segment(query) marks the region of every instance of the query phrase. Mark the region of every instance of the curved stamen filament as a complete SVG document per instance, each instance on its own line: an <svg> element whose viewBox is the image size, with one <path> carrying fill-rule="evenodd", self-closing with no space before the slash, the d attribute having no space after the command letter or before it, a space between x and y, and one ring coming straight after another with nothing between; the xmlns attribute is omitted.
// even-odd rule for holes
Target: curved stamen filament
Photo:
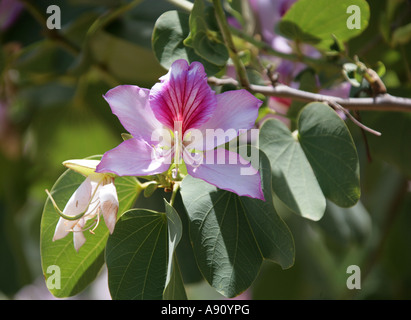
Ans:
<svg viewBox="0 0 411 320"><path fill-rule="evenodd" d="M46 189L45 191L48 196L52 202L53 206L57 212L63 219L72 221L77 220L83 217L87 212L91 204L95 202L93 200L99 187L102 182L101 180L96 187L93 193L85 210L82 212L74 216L70 216L63 213L56 203L50 192ZM93 208L92 212L95 210Z"/></svg>

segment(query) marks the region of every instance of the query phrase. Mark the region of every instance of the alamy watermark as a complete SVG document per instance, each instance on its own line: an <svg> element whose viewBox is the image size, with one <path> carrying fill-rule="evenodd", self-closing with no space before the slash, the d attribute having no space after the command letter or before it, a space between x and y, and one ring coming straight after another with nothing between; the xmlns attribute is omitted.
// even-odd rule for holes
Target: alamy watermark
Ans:
<svg viewBox="0 0 411 320"><path fill-rule="evenodd" d="M347 18L346 23L346 25L348 29L352 30L353 29L361 29L361 10L359 6L355 5L351 5L347 7L346 13L351 15Z"/></svg>
<svg viewBox="0 0 411 320"><path fill-rule="evenodd" d="M57 289L61 289L61 271L59 266L55 265L51 265L47 268L46 272L48 276L47 277L46 285L49 290Z"/></svg>
<svg viewBox="0 0 411 320"><path fill-rule="evenodd" d="M351 275L347 278L346 283L347 288L351 290L356 289L358 290L361 289L361 271L359 266L355 265L351 265L347 267L347 269L346 273Z"/></svg>
<svg viewBox="0 0 411 320"><path fill-rule="evenodd" d="M161 159L165 164L180 164L184 161L188 166L197 167L203 164L225 164L240 165L240 175L253 175L258 173L259 163L259 152L258 148L259 138L259 129L252 129L248 130L244 129L237 130L233 129L207 129L203 130L197 129L191 129L183 133L181 121L175 121L173 131L165 128L161 128L154 130L151 136L151 142L155 143L152 153L152 159L157 160ZM221 146L216 149L215 146Z"/></svg>
<svg viewBox="0 0 411 320"><path fill-rule="evenodd" d="M51 5L47 7L46 13L49 15L46 22L47 28L51 30L54 29L61 29L61 10L59 6L55 5Z"/></svg>

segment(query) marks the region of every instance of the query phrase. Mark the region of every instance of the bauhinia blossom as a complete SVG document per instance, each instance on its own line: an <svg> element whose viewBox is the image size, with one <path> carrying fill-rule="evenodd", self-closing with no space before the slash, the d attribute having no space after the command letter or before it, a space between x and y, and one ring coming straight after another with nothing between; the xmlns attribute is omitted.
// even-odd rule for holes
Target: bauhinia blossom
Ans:
<svg viewBox="0 0 411 320"><path fill-rule="evenodd" d="M71 232L73 233L73 240L76 251L79 251L80 247L87 241L82 231L93 228L91 232L97 227L101 215L103 215L104 221L111 234L114 230L119 204L113 176L94 172L99 160L70 160L62 163L67 167L86 176L86 178L70 198L62 212L58 208L50 194L49 195L55 207L60 213L60 217L55 230L53 241L61 239L65 237ZM96 219L89 227L85 228L87 223L90 219Z"/></svg>
<svg viewBox="0 0 411 320"><path fill-rule="evenodd" d="M154 85L151 90L129 85L122 85L109 90L104 97L119 120L132 137L104 154L95 172L106 173L113 173L119 176L142 176L160 174L169 170L171 163L178 166L184 162L188 174L218 187L241 195L264 200L259 171L254 169L254 174L243 174L243 169L250 168L250 162L236 152L218 147L253 127L258 114L258 110L262 102L245 90L237 90L216 94L207 83L207 76L201 63L195 61L189 65L185 60L177 60L172 65L168 73L160 78L160 82Z"/></svg>

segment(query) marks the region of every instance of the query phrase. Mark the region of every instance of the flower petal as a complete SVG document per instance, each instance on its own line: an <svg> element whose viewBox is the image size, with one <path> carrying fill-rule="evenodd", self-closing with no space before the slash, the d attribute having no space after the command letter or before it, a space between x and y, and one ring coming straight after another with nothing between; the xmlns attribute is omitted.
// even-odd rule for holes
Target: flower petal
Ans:
<svg viewBox="0 0 411 320"><path fill-rule="evenodd" d="M189 66L185 60L177 60L172 65L168 73L164 76L160 78L161 82L154 85L150 92L150 104L156 117L159 121L170 129L174 129L174 124L177 120L182 122L182 129L183 133L188 129L197 127L206 122L212 115L216 107L216 97L214 92L207 83L207 76L201 63L194 62Z"/></svg>
<svg viewBox="0 0 411 320"><path fill-rule="evenodd" d="M89 205L89 204L93 189L92 186L91 180L88 176L81 184L78 188L73 194L70 198L65 207L63 213L68 216L75 216L85 211ZM65 237L73 228L79 220L67 220L60 218L56 226L55 232L53 237L53 241L58 240Z"/></svg>
<svg viewBox="0 0 411 320"><path fill-rule="evenodd" d="M82 231L86 222L84 218L81 218L75 226L74 225L73 232L73 242L75 250L78 252L81 246L83 246L86 241L86 239Z"/></svg>
<svg viewBox="0 0 411 320"><path fill-rule="evenodd" d="M203 163L195 167L187 165L187 172L192 176L203 180L221 189L233 192L240 196L246 196L259 199L264 200L264 196L261 184L261 178L258 170L250 167L250 163L244 160L239 154L220 148L219 149L211 150L204 153ZM186 164L190 162L185 160Z"/></svg>
<svg viewBox="0 0 411 320"><path fill-rule="evenodd" d="M248 130L254 127L258 114L258 110L262 103L262 101L256 98L245 89L240 90L228 91L217 95L217 107L212 117L198 129L203 132L205 146L195 146L200 150L208 150L213 149L217 146L230 141L238 136L240 130Z"/></svg>
<svg viewBox="0 0 411 320"><path fill-rule="evenodd" d="M119 176L143 176L162 173L168 169L172 161L158 153L157 153L156 149L143 140L133 138L123 142L115 148L106 152L103 156L100 163L96 169L96 173L113 173Z"/></svg>
<svg viewBox="0 0 411 320"><path fill-rule="evenodd" d="M55 232L52 240L55 241L63 238L69 234L69 233L77 223L79 221L77 220L72 220L74 221L68 220L66 220L60 217L55 229Z"/></svg>
<svg viewBox="0 0 411 320"><path fill-rule="evenodd" d="M117 116L124 128L135 138L141 138L150 143L150 139L153 131L162 126L161 124L154 115L149 103L149 90L130 85L121 85L109 90L104 97L109 104L113 113Z"/></svg>
<svg viewBox="0 0 411 320"><path fill-rule="evenodd" d="M104 218L105 223L111 234L113 233L117 218L117 214L119 206L118 198L115 186L112 182L99 188L100 208Z"/></svg>

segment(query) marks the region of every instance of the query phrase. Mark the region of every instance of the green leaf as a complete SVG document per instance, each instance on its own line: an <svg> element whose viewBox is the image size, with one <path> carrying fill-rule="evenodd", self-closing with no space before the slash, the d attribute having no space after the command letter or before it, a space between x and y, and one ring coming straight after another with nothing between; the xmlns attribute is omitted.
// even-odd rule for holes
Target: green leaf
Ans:
<svg viewBox="0 0 411 320"><path fill-rule="evenodd" d="M294 244L292 236L287 226L277 214L273 206L271 184L271 173L268 158L260 151L260 170L265 201L244 197L240 197L233 193L219 189L199 179L188 176L184 179L181 188L181 195L190 220L190 235L195 255L199 268L209 283L219 292L228 297L234 297L248 288L256 277L264 259L268 259L279 263L283 269L293 265L294 259Z"/></svg>
<svg viewBox="0 0 411 320"><path fill-rule="evenodd" d="M326 197L341 207L350 207L357 203L360 197L360 192L359 162L356 148L350 133L344 121L339 117L335 111L325 104L315 102L307 105L301 112L298 120L299 136L299 140L306 156L315 174L322 191Z"/></svg>
<svg viewBox="0 0 411 320"><path fill-rule="evenodd" d="M48 278L54 274L47 271L50 266L59 266L61 273L61 286L56 288L48 287L52 294L57 297L66 297L75 295L84 289L95 279L104 263L104 250L109 233L103 221L95 230L93 234L84 231L87 240L77 253L74 248L72 234L54 242L52 240L59 216L48 198L45 205L41 221L40 239L41 261L44 276L47 284ZM83 176L70 170L66 170L51 189L51 193L60 208L63 208L73 193L85 179ZM138 185L137 180L133 177L117 177L115 181L119 202L119 215L132 206L138 194Z"/></svg>
<svg viewBox="0 0 411 320"><path fill-rule="evenodd" d="M290 131L285 124L276 119L265 121L260 131L260 147L267 155L270 160L272 173L272 184L273 190L277 197L292 211L306 218L317 221L323 216L326 205L325 199L314 173L299 142L295 139Z"/></svg>
<svg viewBox="0 0 411 320"><path fill-rule="evenodd" d="M228 50L224 44L218 28L215 29L209 28L217 25L217 23L214 12L213 7L205 7L203 0L195 0L189 19L190 32L189 36L185 39L184 44L192 47L197 54L208 61L218 66L224 66L229 58Z"/></svg>
<svg viewBox="0 0 411 320"><path fill-rule="evenodd" d="M116 300L127 299L127 300L146 299L162 299L167 273L167 222L165 214L145 209L131 209L123 214L117 223L114 231L107 241L106 252L106 260L108 271L108 278L109 288L112 298Z"/></svg>
<svg viewBox="0 0 411 320"><path fill-rule="evenodd" d="M163 13L158 19L155 24L152 36L152 45L155 55L160 63L164 68L169 69L173 62L178 59L184 59L189 62L198 61L203 64L206 72L209 76L221 71L222 67L214 64L199 56L194 49L184 44L184 41L189 35L190 30L189 25L189 15L175 10Z"/></svg>
<svg viewBox="0 0 411 320"><path fill-rule="evenodd" d="M166 283L165 287L166 287L163 297L168 300L172 299L175 300L187 299L185 291L184 285L179 267L177 261L175 253L176 248L180 241L183 233L182 222L176 210L164 199L165 204L167 220L168 232L168 254L169 252L167 275Z"/></svg>
<svg viewBox="0 0 411 320"><path fill-rule="evenodd" d="M369 6L365 0L341 0L337 1L321 0L301 0L293 4L293 5L282 18L277 28L283 35L295 41L309 43L322 50L328 51L334 43L336 38L339 41L344 42L362 33L367 26L370 14ZM357 7L358 11L347 11L348 8L353 5ZM356 27L351 27L351 19L358 19L352 21Z"/></svg>
<svg viewBox="0 0 411 320"><path fill-rule="evenodd" d="M106 258L109 277L109 287L113 299L125 299L129 300L142 299L186 299L185 289L174 253L182 235L182 224L178 214L165 200L166 214L146 209L133 209L126 212L117 223L115 230L108 240L106 250Z"/></svg>

